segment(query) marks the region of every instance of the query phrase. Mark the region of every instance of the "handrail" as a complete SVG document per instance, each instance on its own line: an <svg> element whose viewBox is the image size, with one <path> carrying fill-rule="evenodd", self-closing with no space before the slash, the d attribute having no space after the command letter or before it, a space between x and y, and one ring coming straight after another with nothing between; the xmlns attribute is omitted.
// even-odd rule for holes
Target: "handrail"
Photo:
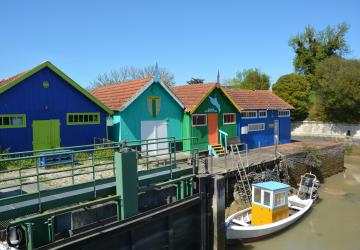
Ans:
<svg viewBox="0 0 360 250"><path fill-rule="evenodd" d="M226 133L226 132L219 129L218 132L219 132L220 144L223 145L222 140L223 135L224 137L224 142L225 154L227 154L227 141L228 133Z"/></svg>
<svg viewBox="0 0 360 250"><path fill-rule="evenodd" d="M84 182L94 182L94 195L96 198L96 184L95 180L103 179L96 174L100 172L111 171L113 174L107 174L108 177L115 176L115 169L114 152L122 149L121 143L117 143L117 146L94 148L83 150L63 152L57 152L46 156L55 156L67 154L72 154L72 160L68 162L56 163L62 168L45 169L55 164L45 164L40 167L38 160L40 156L38 154L16 158L12 157L0 159L0 164L9 164L11 168L0 170L0 190L6 190L10 188L17 188L22 195L25 185L36 184L36 189L34 193L38 192L39 196L39 207L41 211L41 193L43 190L54 189L51 187L44 188L39 184L56 180L63 179L70 179L73 186L76 183L81 183L85 180L75 180L75 176L88 175L89 179ZM197 140L193 137L189 138L179 139L172 137L170 138L162 138L158 141L152 143L170 143L168 153L157 152L153 155L146 155L146 159L153 157L164 155L169 155L170 164L176 167L177 163L176 154L180 152L191 152L192 157L196 157L198 153L198 149L181 150L177 150L176 143L187 140ZM95 155L105 150L112 151L105 155ZM144 151L136 150L138 154ZM59 187L66 183L59 183ZM154 162L148 160L147 164ZM77 146L79 148L85 146ZM157 150L149 150L148 152Z"/></svg>
<svg viewBox="0 0 360 250"><path fill-rule="evenodd" d="M0 154L0 160L1 162L1 157L6 157L14 155L20 155L31 154L31 155L43 152L48 152L60 150L74 150L84 148L92 148L88 150L90 150L95 148L98 146L102 146L113 145L113 147L120 146L125 142L127 146L139 146L147 144L145 143L152 144L160 143L159 141L163 142L168 142L172 141L179 142L189 140L198 140L198 138L194 137L185 138L179 139L174 138L176 137L163 137L161 138L152 139L140 140L134 140L128 141L114 142L95 144L90 144L75 146L64 147L60 147L56 148L39 150L27 151L23 151L4 153ZM150 142L150 143L147 141L156 141L154 142ZM105 148L108 149L110 148Z"/></svg>

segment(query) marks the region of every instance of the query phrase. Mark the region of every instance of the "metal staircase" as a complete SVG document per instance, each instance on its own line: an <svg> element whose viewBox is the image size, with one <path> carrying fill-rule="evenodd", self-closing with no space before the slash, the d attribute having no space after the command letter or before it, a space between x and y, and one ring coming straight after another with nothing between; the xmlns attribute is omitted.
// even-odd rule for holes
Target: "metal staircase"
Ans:
<svg viewBox="0 0 360 250"><path fill-rule="evenodd" d="M240 151L238 147L243 146L240 144L231 144L230 146L232 162L232 168L236 168L238 172L237 183L237 184L234 191L238 191L240 199L245 203L243 204L247 204L251 205L251 185L250 185L246 171L246 167L249 165L248 162L248 155L247 148L244 150ZM244 160L240 153L244 153L245 157L245 159Z"/></svg>

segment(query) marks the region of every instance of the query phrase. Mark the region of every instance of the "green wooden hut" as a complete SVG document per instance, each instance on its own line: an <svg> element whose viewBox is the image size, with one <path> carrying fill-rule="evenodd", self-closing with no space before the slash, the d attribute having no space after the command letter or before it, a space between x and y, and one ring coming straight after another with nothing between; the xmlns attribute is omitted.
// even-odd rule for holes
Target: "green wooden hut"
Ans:
<svg viewBox="0 0 360 250"><path fill-rule="evenodd" d="M182 139L182 121L184 106L182 103L170 89L156 77L152 78L148 78L120 83L97 88L92 91L92 94L100 100L114 112L112 119L111 126L108 126L109 139L116 142L123 141L127 141L148 140L171 137L178 139ZM167 147L167 143L151 144L149 150L154 150L153 153L164 153L168 150L161 150L162 148Z"/></svg>
<svg viewBox="0 0 360 250"><path fill-rule="evenodd" d="M212 83L207 84L196 84L173 87L172 90L185 106L185 110L183 120L183 138L197 137L197 140L185 141L183 145L185 150L197 149L200 151L207 151L216 156L222 156L224 153L227 139L237 137L236 115L239 111L237 107L228 96L220 84Z"/></svg>

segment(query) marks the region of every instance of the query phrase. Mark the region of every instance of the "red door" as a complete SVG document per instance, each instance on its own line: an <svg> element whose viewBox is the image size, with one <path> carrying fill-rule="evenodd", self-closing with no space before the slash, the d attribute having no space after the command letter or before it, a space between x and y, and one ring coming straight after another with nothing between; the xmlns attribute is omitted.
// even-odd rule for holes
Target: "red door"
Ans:
<svg viewBox="0 0 360 250"><path fill-rule="evenodd" d="M213 145L218 144L218 114L216 113L209 113L208 116L208 140L209 145Z"/></svg>

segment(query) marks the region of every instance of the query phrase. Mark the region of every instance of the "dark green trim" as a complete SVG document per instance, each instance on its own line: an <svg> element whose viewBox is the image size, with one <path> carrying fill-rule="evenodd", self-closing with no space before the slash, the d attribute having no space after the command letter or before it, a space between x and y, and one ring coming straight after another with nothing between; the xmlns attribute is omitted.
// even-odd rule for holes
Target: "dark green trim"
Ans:
<svg viewBox="0 0 360 250"><path fill-rule="evenodd" d="M17 128L26 128L26 114L0 114L0 129ZM5 118L9 118L9 123L11 123L11 119L14 118L19 118L21 117L22 119L22 124L17 125L13 125L9 124L10 125L4 125L4 123L3 119Z"/></svg>
<svg viewBox="0 0 360 250"><path fill-rule="evenodd" d="M81 113L67 113L66 116L66 124L69 125L85 125L100 124L100 121L101 117L99 112L85 112ZM79 121L79 117L78 117L78 121L76 123L73 118L73 121L70 121L70 116L79 116L83 116L83 121ZM96 121L89 121L89 117L91 116L97 116L97 117ZM88 116L88 120L86 123L84 120L85 116Z"/></svg>
<svg viewBox="0 0 360 250"><path fill-rule="evenodd" d="M58 75L64 80L71 85L96 104L109 114L113 114L113 111L111 110L96 98L83 88L75 82L69 77L59 69L50 62L49 61L45 61L21 76L15 79L4 86L0 88L0 94L1 94L19 83L36 73L42 69L46 67L50 68L53 71Z"/></svg>

